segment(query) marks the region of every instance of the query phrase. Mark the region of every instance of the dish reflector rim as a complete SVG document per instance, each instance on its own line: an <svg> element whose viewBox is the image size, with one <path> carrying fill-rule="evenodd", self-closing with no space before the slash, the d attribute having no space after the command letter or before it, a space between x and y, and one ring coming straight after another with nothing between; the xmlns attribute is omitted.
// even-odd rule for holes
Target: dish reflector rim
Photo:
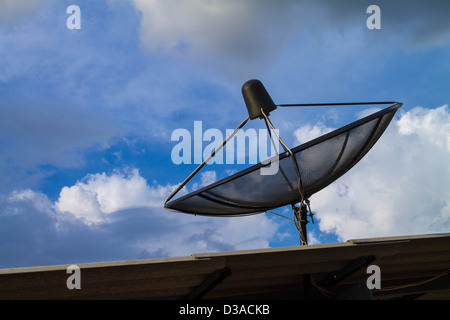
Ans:
<svg viewBox="0 0 450 320"><path fill-rule="evenodd" d="M166 203L163 207L176 211L189 214L193 214L205 216L226 216L228 217L249 215L261 213L275 208L271 206L264 210L260 208L254 209L257 211L246 213L232 213L228 214L200 213L192 211L172 208L170 205L193 197L220 185L222 185L259 169L270 164L271 163L265 164L259 163L252 166L199 189L191 192L178 198L172 200ZM397 102L393 102L394 104L390 106L353 122L302 144L291 149L294 154L327 140L361 125L371 121L401 107L404 104ZM289 156L286 152L279 153L279 161ZM351 167L349 169L344 171L339 177L346 173ZM368 103L359 103L363 105ZM291 204L289 203L283 204L285 205Z"/></svg>

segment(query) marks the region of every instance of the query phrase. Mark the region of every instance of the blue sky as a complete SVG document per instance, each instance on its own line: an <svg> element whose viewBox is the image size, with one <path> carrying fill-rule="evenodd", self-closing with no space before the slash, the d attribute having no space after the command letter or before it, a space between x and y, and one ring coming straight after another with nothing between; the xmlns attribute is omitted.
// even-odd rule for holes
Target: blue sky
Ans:
<svg viewBox="0 0 450 320"><path fill-rule="evenodd" d="M167 212L161 206L169 191L194 169L195 165L174 165L171 160L171 134L175 129L184 128L192 132L194 121L203 120L203 128L234 129L247 115L240 88L245 81L256 78L262 81L276 103L299 103L361 101L401 101L404 105L380 141L361 162L342 178L310 199L317 223L309 226L311 243L343 241L353 238L443 232L450 231L450 116L448 107L450 78L450 26L448 1L376 1L381 10L381 30L369 30L366 26L368 1L262 1L250 0L244 1L42 0L0 1L0 268L188 255L195 252L216 251L296 245L300 242L295 227L287 220L268 214L237 218L209 218ZM270 117L290 147L330 130L346 124L360 117L361 108L323 109L277 109ZM244 166L223 165L206 166L202 171L204 183L211 177L219 179ZM81 12L81 29L69 30L66 25L68 5L78 5ZM254 119L246 127L261 128L263 124ZM277 212L291 216L290 209L280 208ZM201 174L196 182L203 183Z"/></svg>

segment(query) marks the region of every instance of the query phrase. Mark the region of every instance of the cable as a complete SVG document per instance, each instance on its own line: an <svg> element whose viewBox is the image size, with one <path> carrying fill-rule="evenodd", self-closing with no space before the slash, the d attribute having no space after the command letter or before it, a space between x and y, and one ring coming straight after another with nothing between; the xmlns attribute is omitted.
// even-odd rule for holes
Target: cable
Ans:
<svg viewBox="0 0 450 320"><path fill-rule="evenodd" d="M311 277L311 281L310 281L313 286L317 289L324 295L328 298L330 299L335 297L336 295L336 294L321 287L316 283L313 277Z"/></svg>
<svg viewBox="0 0 450 320"><path fill-rule="evenodd" d="M288 220L294 223L295 224L296 222L292 219L280 214L274 212L269 210L264 211L267 213L270 213L278 216Z"/></svg>
<svg viewBox="0 0 450 320"><path fill-rule="evenodd" d="M440 278L450 273L450 269L446 269L446 270L439 274L429 279L424 280L408 284L396 286L392 286L379 289L373 290L374 293L386 291L391 291L405 288L422 285L430 282Z"/></svg>
<svg viewBox="0 0 450 320"><path fill-rule="evenodd" d="M305 104L280 104L276 106L283 107L303 107L322 106L335 106L354 105L369 105L388 104L395 104L398 102L387 101L383 102L359 102L339 103L325 103Z"/></svg>
<svg viewBox="0 0 450 320"><path fill-rule="evenodd" d="M264 118L264 121L269 134L270 138L271 141L275 151L277 152L277 157L279 151L278 151L273 138L272 135L268 122L266 118ZM289 179L285 173L283 169L279 164L277 161L279 169L283 176L291 191L295 191L295 189L292 185ZM283 145L283 147L286 153L287 151L286 149Z"/></svg>

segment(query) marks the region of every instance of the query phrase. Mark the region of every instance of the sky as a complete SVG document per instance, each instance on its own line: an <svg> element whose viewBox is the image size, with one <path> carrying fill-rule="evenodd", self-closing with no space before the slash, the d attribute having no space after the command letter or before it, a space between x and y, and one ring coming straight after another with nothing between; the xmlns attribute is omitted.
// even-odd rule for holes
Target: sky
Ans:
<svg viewBox="0 0 450 320"><path fill-rule="evenodd" d="M125 260L189 255L193 253L290 246L299 245L298 231L290 221L269 213L229 218L202 217L163 210L163 202L171 191L195 168L196 164L174 164L170 155L177 142L171 138L175 129L184 129L193 134L195 121L202 121L203 131L212 128L225 132L236 127L247 115L241 92L242 85L249 79L260 79L276 104L366 101L396 101L404 103L380 140L360 162L340 179L311 197L311 207L315 215L315 224L308 223L309 244L337 242L360 238L450 232L450 95L450 5L448 1L266 0L225 1L123 0L0 0L0 268ZM328 108L277 108L270 117L286 144L292 147L370 114L374 109L332 107ZM215 164L205 166L187 188L188 192L225 177L250 165ZM366 10L373 3L380 8L380 29L369 29L366 22L372 16ZM72 5L78 5L80 28L70 28L75 13L67 8ZM245 128L264 128L261 120L251 120ZM275 212L291 217L291 208L278 208ZM211 142L204 140L200 151Z"/></svg>

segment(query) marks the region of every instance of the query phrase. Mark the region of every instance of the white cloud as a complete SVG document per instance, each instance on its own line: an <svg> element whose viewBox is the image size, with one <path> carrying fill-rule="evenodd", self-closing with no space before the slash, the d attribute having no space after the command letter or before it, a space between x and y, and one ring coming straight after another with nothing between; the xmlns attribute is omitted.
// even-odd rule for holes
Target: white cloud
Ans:
<svg viewBox="0 0 450 320"><path fill-rule="evenodd" d="M59 199L55 204L55 208L59 213L68 212L79 218L85 219L87 224L102 222L104 219L103 214L100 208L100 205L97 199L97 193L84 187L87 186L82 184L69 187L65 187L61 190Z"/></svg>
<svg viewBox="0 0 450 320"><path fill-rule="evenodd" d="M443 150L450 152L450 117L447 105L439 108L430 110L420 107L418 107L403 115L401 119L398 122L400 134L408 136L413 135L418 138L424 143L428 142Z"/></svg>
<svg viewBox="0 0 450 320"><path fill-rule="evenodd" d="M41 193L36 192L30 189L25 189L23 190L16 190L11 193L8 198L8 202L12 203L17 202L30 202L37 210L48 213L52 213L51 207L51 203L47 196Z"/></svg>
<svg viewBox="0 0 450 320"><path fill-rule="evenodd" d="M65 187L61 190L59 199L55 204L56 210L60 212L68 212L73 214L78 217L85 219L89 223L94 223L103 222L107 219L107 215L117 211L131 208L142 207L154 208L162 206L162 199L164 195L170 188L161 186L153 187L148 186L146 180L140 176L137 169L133 169L126 173L116 172L110 175L106 175L106 173L100 173L87 175L83 180L70 187Z"/></svg>
<svg viewBox="0 0 450 320"><path fill-rule="evenodd" d="M401 115L399 119L392 122L380 140L366 156L355 167L334 183L318 193L311 198L312 209L317 211L317 217L320 221L319 227L323 231L337 234L340 239L358 238L397 235L448 232L450 227L450 115L447 105L435 109L415 108Z"/></svg>
<svg viewBox="0 0 450 320"><path fill-rule="evenodd" d="M371 107L373 108L368 108L361 111L357 114L357 118L360 119L370 115L377 112L381 110L382 109L375 107Z"/></svg>
<svg viewBox="0 0 450 320"><path fill-rule="evenodd" d="M323 123L319 123L312 125L308 124L299 128L293 132L297 143L301 144L309 141L325 134L332 131L334 129L326 127Z"/></svg>
<svg viewBox="0 0 450 320"><path fill-rule="evenodd" d="M161 205L173 186L148 185L137 169L130 169L123 172L117 171L111 174L100 173L88 175L81 181L72 186L63 188L57 201L53 203L42 193L28 189L15 191L6 197L0 197L0 266L7 267L22 265L32 265L55 264L89 261L121 260L168 256L184 256L192 253L268 247L271 240L275 237L279 224L265 214L236 218L225 218L205 217L165 211ZM22 248L20 253L14 251L17 247Z"/></svg>
<svg viewBox="0 0 450 320"><path fill-rule="evenodd" d="M206 171L201 173L201 186L203 187L213 183L217 181L216 172L214 171Z"/></svg>
<svg viewBox="0 0 450 320"><path fill-rule="evenodd" d="M185 255L194 252L229 250L268 247L278 228L278 224L263 214L253 216L237 218L215 218L189 215L181 213L172 213L163 210L161 205L174 186L149 186L137 169L131 169L125 172L117 171L109 175L102 173L88 175L81 181L72 186L63 188L54 206L57 213L69 213L75 216L89 226L99 226L105 228L120 229L122 224L127 225L130 230L123 230L118 233L133 233L132 229L138 229L146 224L147 228L133 245L147 252L162 252L166 255ZM215 178L215 171L205 171L202 176L202 183L211 183Z"/></svg>

